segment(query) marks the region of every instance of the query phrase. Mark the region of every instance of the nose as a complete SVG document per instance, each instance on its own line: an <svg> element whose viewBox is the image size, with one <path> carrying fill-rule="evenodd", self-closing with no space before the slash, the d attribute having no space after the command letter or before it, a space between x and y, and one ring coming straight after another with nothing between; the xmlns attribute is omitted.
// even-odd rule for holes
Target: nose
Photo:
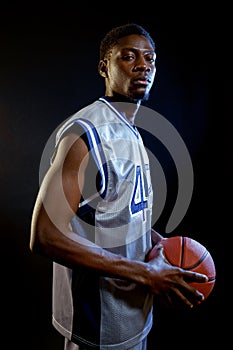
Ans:
<svg viewBox="0 0 233 350"><path fill-rule="evenodd" d="M137 65L134 67L134 71L148 71L148 72L152 69L150 67L145 64L141 65Z"/></svg>
<svg viewBox="0 0 233 350"><path fill-rule="evenodd" d="M139 57L135 63L133 70L136 71L151 71L151 66L150 68L149 62L146 61L144 57Z"/></svg>

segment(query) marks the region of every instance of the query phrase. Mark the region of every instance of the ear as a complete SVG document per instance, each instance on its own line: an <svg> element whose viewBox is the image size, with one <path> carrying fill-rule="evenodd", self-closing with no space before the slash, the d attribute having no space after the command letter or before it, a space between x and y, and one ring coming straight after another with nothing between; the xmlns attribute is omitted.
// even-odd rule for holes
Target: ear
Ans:
<svg viewBox="0 0 233 350"><path fill-rule="evenodd" d="M107 60L100 60L98 67L99 74L103 77L106 78L108 77L107 70Z"/></svg>

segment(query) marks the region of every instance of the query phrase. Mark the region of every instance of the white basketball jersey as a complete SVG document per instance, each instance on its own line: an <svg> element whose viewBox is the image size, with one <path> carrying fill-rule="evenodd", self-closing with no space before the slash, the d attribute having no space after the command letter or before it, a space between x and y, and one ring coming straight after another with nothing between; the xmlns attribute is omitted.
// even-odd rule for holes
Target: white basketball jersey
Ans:
<svg viewBox="0 0 233 350"><path fill-rule="evenodd" d="M151 222L153 193L151 183L148 157L138 130L104 97L79 111L64 123L57 135L57 148L62 137L68 132L76 130L83 132L91 155L91 161L87 172L84 190L77 214L72 220L71 225L74 232L88 239L103 248L131 259L144 261L146 254L151 247ZM78 344L89 344L90 348L123 350L131 348L147 335L152 325L152 295L148 294L142 286L122 280L103 277L84 269L70 270L54 262L53 307L53 324L62 334Z"/></svg>

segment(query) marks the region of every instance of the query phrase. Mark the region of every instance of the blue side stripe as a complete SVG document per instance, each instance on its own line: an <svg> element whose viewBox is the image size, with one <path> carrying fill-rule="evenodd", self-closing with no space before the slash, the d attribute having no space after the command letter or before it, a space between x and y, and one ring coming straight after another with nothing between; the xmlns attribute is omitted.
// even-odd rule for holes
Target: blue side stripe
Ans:
<svg viewBox="0 0 233 350"><path fill-rule="evenodd" d="M106 194L108 177L107 170L107 165L103 150L100 139L95 127L94 126L90 121L81 118L75 121L82 126L86 133L90 147L91 152L98 169L99 169L101 176L101 188L99 193L102 198L104 198Z"/></svg>

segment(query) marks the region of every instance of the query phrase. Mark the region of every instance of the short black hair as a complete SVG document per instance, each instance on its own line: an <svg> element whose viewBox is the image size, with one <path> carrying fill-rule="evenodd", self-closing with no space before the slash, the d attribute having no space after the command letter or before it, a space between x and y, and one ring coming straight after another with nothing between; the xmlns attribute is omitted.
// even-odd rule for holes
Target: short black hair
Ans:
<svg viewBox="0 0 233 350"><path fill-rule="evenodd" d="M155 50L155 45L154 41L148 31L147 31L141 26L137 24L133 23L127 23L112 29L104 36L100 43L100 60L103 60L106 56L113 46L117 44L119 39L129 35L136 34L141 35L147 38L150 42L154 50Z"/></svg>

